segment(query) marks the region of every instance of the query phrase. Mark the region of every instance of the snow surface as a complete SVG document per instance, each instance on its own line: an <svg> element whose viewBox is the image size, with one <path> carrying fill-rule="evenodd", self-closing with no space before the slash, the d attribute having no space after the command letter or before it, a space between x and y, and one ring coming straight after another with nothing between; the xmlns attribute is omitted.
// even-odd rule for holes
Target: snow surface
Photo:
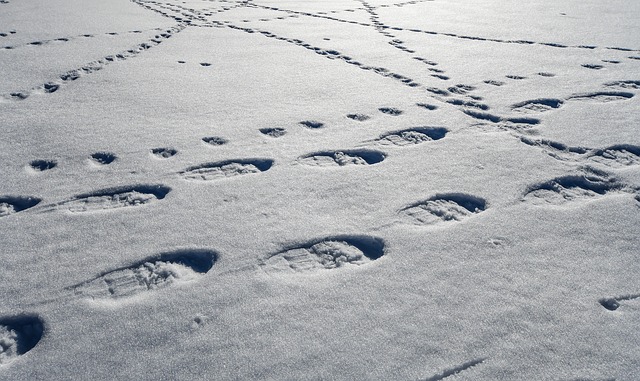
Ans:
<svg viewBox="0 0 640 381"><path fill-rule="evenodd" d="M640 380L640 133L640 2L631 0L530 1L454 0L241 0L0 0L0 152L0 380L597 380Z"/></svg>

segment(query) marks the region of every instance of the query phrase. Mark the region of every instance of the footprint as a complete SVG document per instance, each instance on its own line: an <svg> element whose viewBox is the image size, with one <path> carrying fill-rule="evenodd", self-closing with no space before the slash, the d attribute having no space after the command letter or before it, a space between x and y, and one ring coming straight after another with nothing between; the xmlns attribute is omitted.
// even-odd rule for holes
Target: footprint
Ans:
<svg viewBox="0 0 640 381"><path fill-rule="evenodd" d="M284 136L287 132L284 128L263 128L258 130L263 134L271 137L276 138Z"/></svg>
<svg viewBox="0 0 640 381"><path fill-rule="evenodd" d="M259 266L263 271L270 274L283 273L301 273L310 274L332 269L353 267L364 265L380 258L385 254L384 242L381 238L366 236L345 236L328 237L316 240L300 245L294 245L280 252L269 255L260 261Z"/></svg>
<svg viewBox="0 0 640 381"><path fill-rule="evenodd" d="M591 93L575 94L568 98L569 100L584 101L596 101L602 103L618 101L629 99L634 97L634 93L624 92L595 92Z"/></svg>
<svg viewBox="0 0 640 381"><path fill-rule="evenodd" d="M146 291L163 288L171 285L194 280L210 271L218 258L218 254L213 251L201 249L181 250L162 253L127 266L105 272L94 278L66 288L73 291L75 295L95 299L117 299L135 296Z"/></svg>
<svg viewBox="0 0 640 381"><path fill-rule="evenodd" d="M581 173L559 177L546 182L541 183L530 186L523 196L522 201L536 205L562 205L569 202L589 201L598 199L609 193L616 193L624 190L624 186L618 180L609 177L603 172L587 168Z"/></svg>
<svg viewBox="0 0 640 381"><path fill-rule="evenodd" d="M396 108L387 107L383 107L378 109L381 112L387 115L396 116L398 116L402 114L404 112Z"/></svg>
<svg viewBox="0 0 640 381"><path fill-rule="evenodd" d="M299 162L305 165L322 167L337 166L373 165L383 161L385 158L385 154L381 152L373 150L343 150L341 151L327 151L314 153L303 156L298 159Z"/></svg>
<svg viewBox="0 0 640 381"><path fill-rule="evenodd" d="M526 79L526 77L515 75L506 75L505 77L510 79L517 80L522 80Z"/></svg>
<svg viewBox="0 0 640 381"><path fill-rule="evenodd" d="M141 206L156 202L163 199L172 190L168 186L160 185L134 185L105 189L89 193L78 195L69 200L57 204L53 206L56 209L64 208L74 213L102 211ZM52 210L50 205L47 210Z"/></svg>
<svg viewBox="0 0 640 381"><path fill-rule="evenodd" d="M27 196L0 196L0 218L8 216L33 207L37 205L42 201L40 198Z"/></svg>
<svg viewBox="0 0 640 381"><path fill-rule="evenodd" d="M414 223L420 225L433 225L461 221L477 214L487 209L487 202L483 198L463 193L445 193L443 194L437 194L429 199L412 204L400 210L400 213L407 217Z"/></svg>
<svg viewBox="0 0 640 381"><path fill-rule="evenodd" d="M640 89L640 80L624 80L622 81L616 81L605 83L604 85L608 87L615 87L625 89Z"/></svg>
<svg viewBox="0 0 640 381"><path fill-rule="evenodd" d="M156 157L162 159L167 159L177 154L177 150L170 148L162 147L164 148L155 148L151 149L151 153Z"/></svg>
<svg viewBox="0 0 640 381"><path fill-rule="evenodd" d="M324 127L324 123L312 120L307 120L309 121L303 121L299 123L307 128L316 129Z"/></svg>
<svg viewBox="0 0 640 381"><path fill-rule="evenodd" d="M513 111L524 113L532 113L545 112L553 109L557 109L561 107L564 102L563 100L552 98L543 98L539 99L529 100L513 104L511 107Z"/></svg>
<svg viewBox="0 0 640 381"><path fill-rule="evenodd" d="M190 180L208 181L223 178L262 172L269 170L273 164L273 160L267 159L239 159L237 160L231 160L201 164L199 165L190 167L179 173L184 178Z"/></svg>
<svg viewBox="0 0 640 381"><path fill-rule="evenodd" d="M211 136L213 137L206 137L202 138L202 141L210 145L215 146L219 146L227 143L229 142L225 139L221 137Z"/></svg>
<svg viewBox="0 0 640 381"><path fill-rule="evenodd" d="M202 65L200 66L207 67L211 66L211 63L203 62L199 64Z"/></svg>
<svg viewBox="0 0 640 381"><path fill-rule="evenodd" d="M468 101L460 99L450 99L445 102L458 106L469 107L485 111L490 109L488 105L473 101Z"/></svg>
<svg viewBox="0 0 640 381"><path fill-rule="evenodd" d="M536 74L543 77L555 77L555 74L547 72L540 72Z"/></svg>
<svg viewBox="0 0 640 381"><path fill-rule="evenodd" d="M587 158L592 161L612 167L622 167L634 165L640 165L640 146L621 144L598 150Z"/></svg>
<svg viewBox="0 0 640 381"><path fill-rule="evenodd" d="M461 84L457 84L457 85L450 87L447 89L449 92L461 95L464 95L476 89L474 86Z"/></svg>
<svg viewBox="0 0 640 381"><path fill-rule="evenodd" d="M382 135L376 140L379 144L386 145L393 145L402 146L419 144L425 142L438 140L444 138L448 131L446 128L438 127L418 127L387 133Z"/></svg>
<svg viewBox="0 0 640 381"><path fill-rule="evenodd" d="M35 160L30 162L30 167L35 171L40 172L52 169L56 167L57 166L57 162L53 160Z"/></svg>
<svg viewBox="0 0 640 381"><path fill-rule="evenodd" d="M358 121L365 121L370 119L370 116L363 114L349 114L346 116L350 119Z"/></svg>
<svg viewBox="0 0 640 381"><path fill-rule="evenodd" d="M0 365L7 364L28 352L36 346L42 338L44 331L44 325L41 319L36 316L30 315L19 315L17 316L8 316L0 317Z"/></svg>
<svg viewBox="0 0 640 381"><path fill-rule="evenodd" d="M599 300L599 303L605 308L610 311L614 311L618 309L621 301L625 301L632 300L640 298L640 294L631 294L612 298L603 298Z"/></svg>
<svg viewBox="0 0 640 381"><path fill-rule="evenodd" d="M90 155L92 161L99 165L106 165L110 164L118 158L115 154L107 152L97 152Z"/></svg>

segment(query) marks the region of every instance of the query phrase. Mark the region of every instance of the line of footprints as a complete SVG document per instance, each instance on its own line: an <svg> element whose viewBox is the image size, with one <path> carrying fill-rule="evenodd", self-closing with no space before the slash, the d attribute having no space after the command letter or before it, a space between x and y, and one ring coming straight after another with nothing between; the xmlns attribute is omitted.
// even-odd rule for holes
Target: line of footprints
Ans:
<svg viewBox="0 0 640 381"><path fill-rule="evenodd" d="M640 165L640 147L622 144L601 149L569 146L543 139L534 139L523 135L518 137L524 145L537 148L559 160L579 163L573 173L530 185L519 199L531 205L550 205L555 206L598 199L612 194L632 194L640 208L640 188L625 183L606 171L595 167L600 165L616 168ZM97 301L130 298L148 291L164 288L176 283L196 280L210 271L219 258L218 252L206 249L184 249L160 253L106 272L65 289L67 297L84 298ZM367 235L343 235L322 237L306 242L285 246L279 251L261 256L252 267L268 274L310 274L333 269L365 265L382 257L386 252L384 239ZM88 192L57 203L41 205L42 199L31 196L0 196L0 219L30 209L41 212L64 210L73 213L98 212L149 205L163 200L173 190L166 185L152 184L137 184ZM490 206L484 198L469 194L452 192L435 194L400 208L397 212L407 223L423 226L445 226L475 217ZM41 318L34 315L0 316L0 365L8 363L35 347L42 337L46 327ZM193 181L208 181L267 172L275 163L270 159L249 158L205 163L189 167L178 173L183 179ZM346 149L311 153L298 158L299 164L320 167L369 166L381 163L387 157L384 152L373 149ZM379 146L405 147L446 139L449 130L443 127L422 126L383 133L369 142ZM524 112L543 112L561 107L565 100L553 99L539 99L519 103L512 108ZM623 302L640 298L640 293L599 299L599 303L609 311L616 311ZM98 152L89 157L98 165L109 165L118 159L114 153ZM43 171L55 168L57 163L51 160L37 160L30 163L32 170ZM151 154L161 159L167 159L177 154L177 150L170 148L153 148ZM286 128L265 128L258 131L272 138L280 138L286 134ZM627 99L631 96L603 92L596 95L604 101ZM380 113L396 118L403 114L402 110L391 107L380 107ZM202 138L202 142L215 146L226 144L227 139L212 136ZM640 81L619 81L611 86L639 89ZM305 128L316 129L325 127L321 121L307 120L299 123ZM372 118L368 115L355 113L345 116L353 121L364 122ZM433 110L435 106L417 103L417 107Z"/></svg>

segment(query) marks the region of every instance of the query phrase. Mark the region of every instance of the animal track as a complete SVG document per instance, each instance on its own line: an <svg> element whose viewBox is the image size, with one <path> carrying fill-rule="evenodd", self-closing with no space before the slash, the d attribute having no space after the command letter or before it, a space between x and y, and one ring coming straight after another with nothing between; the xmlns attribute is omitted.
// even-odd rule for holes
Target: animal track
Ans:
<svg viewBox="0 0 640 381"><path fill-rule="evenodd" d="M473 108L485 111L489 109L489 106L478 102L473 101L469 101L458 99L450 99L446 101L446 102L453 105L467 107Z"/></svg>
<svg viewBox="0 0 640 381"><path fill-rule="evenodd" d="M57 162L53 160L35 160L30 162L30 167L34 170L39 172L49 170L54 168L57 166Z"/></svg>
<svg viewBox="0 0 640 381"><path fill-rule="evenodd" d="M218 137L215 136L211 137L206 137L202 138L202 141L210 145L215 146L219 146L227 143L229 142L225 139L221 137Z"/></svg>
<svg viewBox="0 0 640 381"><path fill-rule="evenodd" d="M324 123L316 121L310 120L308 121L303 121L299 123L307 128L316 129L324 127Z"/></svg>
<svg viewBox="0 0 640 381"><path fill-rule="evenodd" d="M431 111L436 110L438 107L434 105L423 103L416 103L417 106Z"/></svg>
<svg viewBox="0 0 640 381"><path fill-rule="evenodd" d="M71 199L55 205L56 208L65 208L71 212L75 213L79 213L101 211L141 206L153 203L163 199L172 189L163 185L134 185L120 187L110 188L84 194L77 195Z"/></svg>
<svg viewBox="0 0 640 381"><path fill-rule="evenodd" d="M97 164L102 165L106 165L110 164L118 158L115 154L107 152L97 152L90 155L91 156L91 160Z"/></svg>
<svg viewBox="0 0 640 381"><path fill-rule="evenodd" d="M335 236L320 239L287 248L280 252L269 255L259 262L259 267L265 272L274 274L283 272L290 273L311 273L344 267L353 267L367 264L382 257L385 253L383 239L367 236Z"/></svg>
<svg viewBox="0 0 640 381"><path fill-rule="evenodd" d="M16 316L8 316L0 317L0 365L7 364L28 352L36 346L42 338L44 331L44 325L39 317L31 315L20 315Z"/></svg>
<svg viewBox="0 0 640 381"><path fill-rule="evenodd" d="M419 144L425 142L438 140L444 138L448 131L446 128L438 127L417 127L388 133L381 135L376 141L383 145L393 145L402 146Z"/></svg>
<svg viewBox="0 0 640 381"><path fill-rule="evenodd" d="M306 155L298 159L299 162L305 165L325 167L332 166L372 165L381 162L385 159L385 154L381 152L373 150L343 150L341 151L331 151L319 152Z"/></svg>
<svg viewBox="0 0 640 381"><path fill-rule="evenodd" d="M173 284L194 280L210 271L218 258L218 254L214 251L201 249L181 250L162 253L127 266L115 269L101 274L94 278L67 288L79 296L85 296L94 299L117 299L135 296L143 292L156 289L164 288Z"/></svg>
<svg viewBox="0 0 640 381"><path fill-rule="evenodd" d="M640 298L640 294L629 294L631 295L626 295L613 298L604 298L599 300L599 303L605 308L610 311L614 311L618 309L621 301L625 301L632 300Z"/></svg>
<svg viewBox="0 0 640 381"><path fill-rule="evenodd" d="M387 115L396 116L398 116L402 114L404 112L400 110L395 108L387 107L383 107L378 109L381 112Z"/></svg>
<svg viewBox="0 0 640 381"><path fill-rule="evenodd" d="M533 113L545 112L553 109L557 109L561 107L564 102L563 100L552 98L542 98L540 99L529 100L517 103L510 107L515 111L524 113L535 112Z"/></svg>
<svg viewBox="0 0 640 381"><path fill-rule="evenodd" d="M271 137L276 138L284 136L287 132L284 128L263 128L258 130L263 134Z"/></svg>
<svg viewBox="0 0 640 381"><path fill-rule="evenodd" d="M518 124L522 124L535 125L540 123L540 120L535 118L524 118L502 117L488 113L480 112L474 110L466 109L461 109L464 113L476 119L484 120L489 121L494 123L505 122L509 122Z"/></svg>
<svg viewBox="0 0 640 381"><path fill-rule="evenodd" d="M370 116L363 114L349 114L346 116L350 119L358 121L365 121L370 119Z"/></svg>
<svg viewBox="0 0 640 381"><path fill-rule="evenodd" d="M0 196L0 218L8 216L33 207L39 204L42 200L36 197L22 196Z"/></svg>
<svg viewBox="0 0 640 381"><path fill-rule="evenodd" d="M485 80L484 83L489 84L495 86L501 86L505 85L505 82L494 80Z"/></svg>
<svg viewBox="0 0 640 381"><path fill-rule="evenodd" d="M625 186L616 179L608 177L606 173L592 169L586 168L580 173L559 177L548 181L530 186L524 194L522 201L537 205L562 205L566 203L573 202L586 201L598 199L610 193L618 193L624 190Z"/></svg>
<svg viewBox="0 0 640 381"><path fill-rule="evenodd" d="M231 160L201 164L199 165L190 167L179 173L184 178L190 180L209 181L223 178L262 172L269 170L273 164L273 160L267 159L239 159L237 160Z"/></svg>
<svg viewBox="0 0 640 381"><path fill-rule="evenodd" d="M487 209L487 201L477 196L461 193L446 193L444 194L437 194L426 200L415 203L400 210L401 213L418 225L430 225L460 221L467 219Z"/></svg>
<svg viewBox="0 0 640 381"><path fill-rule="evenodd" d="M581 66L588 69L599 70L604 68L604 66L596 64L582 64Z"/></svg>
<svg viewBox="0 0 640 381"><path fill-rule="evenodd" d="M452 368L444 370L443 372L439 374L426 379L423 381L440 381L446 378L457 375L462 372L466 370L479 365L483 363L486 359L482 358L480 359L476 359L465 363L459 366Z"/></svg>
<svg viewBox="0 0 640 381"><path fill-rule="evenodd" d="M177 154L179 152L173 148L169 148L163 147L161 148L155 148L151 149L151 153L158 158L162 159L166 159L171 157Z"/></svg>
<svg viewBox="0 0 640 381"><path fill-rule="evenodd" d="M569 100L584 101L595 101L603 103L618 101L629 99L634 97L634 93L622 92L592 92L594 93L575 94L568 98Z"/></svg>

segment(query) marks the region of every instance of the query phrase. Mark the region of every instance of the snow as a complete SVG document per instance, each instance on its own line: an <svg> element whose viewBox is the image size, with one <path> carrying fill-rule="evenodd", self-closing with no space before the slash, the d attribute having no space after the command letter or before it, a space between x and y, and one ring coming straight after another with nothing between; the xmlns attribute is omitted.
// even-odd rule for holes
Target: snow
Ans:
<svg viewBox="0 0 640 381"><path fill-rule="evenodd" d="M0 165L3 175L0 193L0 380L132 380L238 380L637 380L640 373L639 333L640 173L640 43L637 19L640 3L632 1L554 1L347 0L151 1L141 0L0 0Z"/></svg>

